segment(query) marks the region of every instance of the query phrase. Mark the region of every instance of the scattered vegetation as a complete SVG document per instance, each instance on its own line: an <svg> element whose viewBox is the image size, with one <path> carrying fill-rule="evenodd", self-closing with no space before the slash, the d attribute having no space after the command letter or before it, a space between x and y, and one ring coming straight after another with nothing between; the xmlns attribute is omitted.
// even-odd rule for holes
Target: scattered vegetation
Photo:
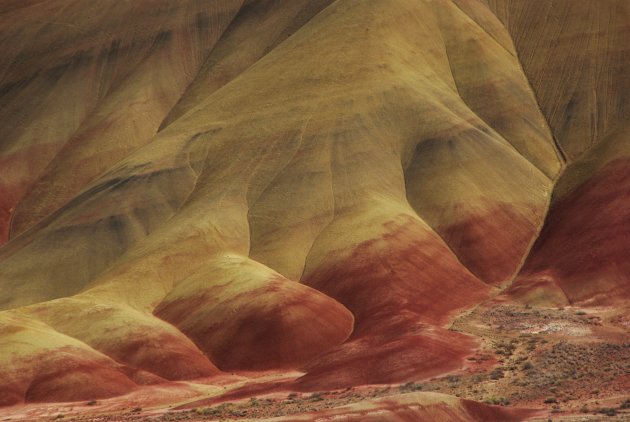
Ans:
<svg viewBox="0 0 630 422"><path fill-rule="evenodd" d="M504 377L504 372L502 367L497 367L490 373L490 377L492 380L496 380L500 379Z"/></svg>
<svg viewBox="0 0 630 422"><path fill-rule="evenodd" d="M507 398L503 397L497 397L499 398L494 397L490 397L484 400L484 402L488 404L506 406L510 405L510 401Z"/></svg>
<svg viewBox="0 0 630 422"><path fill-rule="evenodd" d="M600 408L596 410L596 413L603 414L607 416L616 416L617 414L617 410L614 408Z"/></svg>
<svg viewBox="0 0 630 422"><path fill-rule="evenodd" d="M531 370L535 367L534 366L530 361L525 361L522 366L522 370L527 371Z"/></svg>
<svg viewBox="0 0 630 422"><path fill-rule="evenodd" d="M623 390L623 376L630 371L630 344L617 344L593 341L572 343L562 336L548 333L520 331L531 322L528 318L553 326L560 317L564 321L580 321L582 325L598 324L598 319L572 312L551 309L503 307L480 311L479 315L469 314L472 323L468 326L453 324L454 330L472 333L485 341L487 346L468 358L466 369L462 372L419 382L410 381L391 388L391 386L318 392L307 394L292 392L281 398L265 398L253 397L234 403L224 403L209 407L202 407L186 412L171 412L155 417L127 413L129 417L143 420L170 421L192 419L226 420L268 418L308 413L379 397L421 391L438 391L455 396L501 406L535 406L544 403L552 413L570 412L597 415L601 417L630 414L630 399L613 406L601 407L597 401L585 404L584 399L590 400L608 397L609 393ZM480 316L492 324L479 325Z"/></svg>
<svg viewBox="0 0 630 422"><path fill-rule="evenodd" d="M511 342L500 342L502 343L498 343L495 347L495 353L499 355L502 355L507 357L511 356L516 348L516 347L515 343Z"/></svg>
<svg viewBox="0 0 630 422"><path fill-rule="evenodd" d="M310 401L315 402L322 401L325 399L322 397L322 393L318 392L311 394L308 399Z"/></svg>
<svg viewBox="0 0 630 422"><path fill-rule="evenodd" d="M422 388L422 384L412 382L408 382L399 386L399 390L402 392L408 392L421 391L423 387Z"/></svg>

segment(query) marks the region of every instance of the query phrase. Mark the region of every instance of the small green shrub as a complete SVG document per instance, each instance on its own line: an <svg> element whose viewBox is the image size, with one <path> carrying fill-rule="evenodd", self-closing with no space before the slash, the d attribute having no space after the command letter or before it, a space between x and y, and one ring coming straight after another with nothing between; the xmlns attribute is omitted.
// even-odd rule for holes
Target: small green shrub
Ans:
<svg viewBox="0 0 630 422"><path fill-rule="evenodd" d="M317 392L310 395L309 400L314 402L323 401L324 399L321 392Z"/></svg>
<svg viewBox="0 0 630 422"><path fill-rule="evenodd" d="M496 368L491 372L490 377L492 380L496 380L500 379L504 377L503 369L501 368Z"/></svg>
<svg viewBox="0 0 630 422"><path fill-rule="evenodd" d="M507 406L511 403L507 398L503 397L497 397L499 398L494 397L490 397L486 399L483 401L487 404L506 406Z"/></svg>
<svg viewBox="0 0 630 422"><path fill-rule="evenodd" d="M413 382L408 382L399 386L399 390L403 392L409 392L418 391L422 390L422 384L418 383L417 384Z"/></svg>
<svg viewBox="0 0 630 422"><path fill-rule="evenodd" d="M612 408L598 408L596 412L600 414L603 414L607 416L616 416L617 414L617 413L616 409Z"/></svg>

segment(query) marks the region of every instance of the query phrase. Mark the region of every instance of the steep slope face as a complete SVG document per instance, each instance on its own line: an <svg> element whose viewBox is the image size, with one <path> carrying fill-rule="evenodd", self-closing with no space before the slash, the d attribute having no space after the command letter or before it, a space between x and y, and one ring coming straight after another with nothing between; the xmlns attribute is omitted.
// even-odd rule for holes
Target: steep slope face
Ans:
<svg viewBox="0 0 630 422"><path fill-rule="evenodd" d="M182 97L162 123L162 129L187 112L192 107L229 82L285 40L327 6L334 0L298 0L287 2L268 0L258 0L244 5L221 37L220 42L213 48L191 84Z"/></svg>
<svg viewBox="0 0 630 422"><path fill-rule="evenodd" d="M627 252L630 245L630 139L625 128L606 136L598 146L590 150L569 166L556 187L553 202L544 227L515 283L510 290L511 294L529 301L555 304L578 303L595 305L627 303L630 281L630 265L627 259Z"/></svg>
<svg viewBox="0 0 630 422"><path fill-rule="evenodd" d="M588 0L577 2L569 0L553 0L533 3L526 0L486 0L511 34L524 70L537 96L541 109L568 158L575 159L588 149L599 143L608 132L616 129L630 118L630 107L627 102L630 91L630 79L627 73L629 62L627 38L630 34L630 4L622 0Z"/></svg>
<svg viewBox="0 0 630 422"><path fill-rule="evenodd" d="M556 286L563 292L559 303L578 303L594 305L627 303L629 297L630 273L627 257L630 232L630 173L630 159L619 159L603 169L573 192L572 196L555 204L545 229L525 267L521 272L518 284L513 287L514 292L530 289L529 283ZM532 297L538 303L545 303L544 294L538 293ZM587 216L576 212L576 208L588 212Z"/></svg>
<svg viewBox="0 0 630 422"><path fill-rule="evenodd" d="M17 138L11 143L24 152L22 159L0 155L25 170L2 173L2 183L21 193L6 202L8 210L23 196L13 217L16 236L0 249L0 306L6 319L18 315L60 341L52 350L39 343L29 344L27 356L50 355L34 372L24 371L31 359L10 364L21 373L14 401L43 399L23 393L25 384L48 392L42 378L68 346L100 365L113 388L93 394L99 397L131 391L144 382L214 376L222 370L302 370L299 388L310 389L416 379L456 370L476 343L469 337L443 329L455 313L486 299L494 286L510 279L543 220L553 182L563 162L504 28L482 3L474 1L442 2L408 0L288 2L194 2L144 1L130 2L132 10L102 11L92 31L114 21L126 26L136 13L147 17L145 39L137 49L150 58L140 63L131 46L121 65L132 67L106 99L93 106L74 132L81 134L54 145L61 150L35 184L26 151L41 138ZM30 108L30 89L62 89L27 81L18 91L8 93L5 121ZM70 382L54 386L62 399L84 399L83 382ZM153 114L141 120L140 136L131 136L129 121L137 118L136 101L141 97ZM68 73L72 103L94 92ZM6 12L13 17L48 13L36 3ZM13 362L12 343L0 342L0 360ZM7 18L7 45L20 31ZM59 58L46 56L31 66L44 69ZM41 115L56 122L54 106L45 106ZM27 128L38 128L38 117L26 116ZM57 25L65 40L75 29ZM107 119L114 115L128 123L118 125ZM164 27L179 24L167 37ZM81 315L75 324L67 315ZM51 196L39 194L50 186ZM197 6L214 8L199 13Z"/></svg>
<svg viewBox="0 0 630 422"><path fill-rule="evenodd" d="M626 40L630 34L630 5L624 1L587 1L577 2L556 0L535 4L525 1L487 0L488 4L505 24L512 36L524 68L554 134L570 163L555 187L553 199L545 226L512 291L517 296L543 303L622 303L628 299L630 271L625 255L630 245L630 192L628 169L630 165L630 139L627 135L630 94L630 57Z"/></svg>
<svg viewBox="0 0 630 422"><path fill-rule="evenodd" d="M149 142L168 113L194 78L205 58L240 7L241 0L210 2L188 1L176 4L154 1L116 3L112 1L88 5L81 1L56 1L23 5L3 11L0 25L3 36L0 42L3 53L0 65L0 118L3 123L3 141L0 147L3 176L0 180L0 243L19 234L66 203L88 183L136 148Z"/></svg>
<svg viewBox="0 0 630 422"><path fill-rule="evenodd" d="M485 282L498 283L510 279L544 214L548 182L541 177L537 182L532 180L537 171L527 167L511 165L512 160L506 159L505 145L511 146L549 179L554 179L563 164L546 124L539 111L511 44L505 40L505 33L499 21L485 8L474 2L456 2L452 8L437 8L436 13L456 93L474 114L477 121L468 127L459 127L452 132L436 134L418 144L405 174L410 202L439 233L468 268ZM507 142L489 145L488 139L500 139Z"/></svg>

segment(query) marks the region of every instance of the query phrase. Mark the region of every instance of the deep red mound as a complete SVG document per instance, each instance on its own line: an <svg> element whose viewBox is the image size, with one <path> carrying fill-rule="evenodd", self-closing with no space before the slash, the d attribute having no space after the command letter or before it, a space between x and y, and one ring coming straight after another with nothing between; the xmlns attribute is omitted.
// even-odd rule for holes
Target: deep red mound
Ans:
<svg viewBox="0 0 630 422"><path fill-rule="evenodd" d="M517 421L521 421L530 417L539 411L536 410L508 408L497 406L489 406L485 404L471 400L462 400L461 403L471 420L480 421L501 421L506 422Z"/></svg>
<svg viewBox="0 0 630 422"><path fill-rule="evenodd" d="M549 278L561 288L570 302L577 302L595 299L596 303L626 302L630 297L629 283L630 265L628 254L630 247L630 159L617 159L606 166L571 194L554 205L550 211L544 227L517 281L509 292L522 294L531 285Z"/></svg>
<svg viewBox="0 0 630 422"><path fill-rule="evenodd" d="M148 371L168 380L187 380L215 375L221 372L191 343L182 341L181 337L162 332L157 334L149 332L141 333L131 334L129 340L122 344L105 344L99 349L116 360L125 364Z"/></svg>
<svg viewBox="0 0 630 422"><path fill-rule="evenodd" d="M383 314L376 314L375 319L384 317L383 323L371 325L368 330L328 353L306 369L307 373L296 382L296 390L311 391L342 388L354 385L392 383L417 380L439 375L459 369L464 359L477 344L471 337L437 327L424 325L418 322L418 316L411 314L388 320Z"/></svg>
<svg viewBox="0 0 630 422"><path fill-rule="evenodd" d="M484 213L472 213L467 217L453 224L439 228L439 232L455 252L463 264L473 273L485 282L497 284L511 277L521 260L531 241L536 234L537 228L531 221L508 204L500 203L491 206Z"/></svg>
<svg viewBox="0 0 630 422"><path fill-rule="evenodd" d="M30 307L31 315L63 334L80 340L95 350L126 366L151 373L166 380L184 380L211 376L221 373L188 338L169 324L130 307L105 301L95 301L88 296L84 297L80 296L62 299L51 305L49 301Z"/></svg>
<svg viewBox="0 0 630 422"><path fill-rule="evenodd" d="M9 406L24 402L24 392L22 387L19 382L15 381L10 381L5 380L1 385L2 390L2 394L0 396L0 406Z"/></svg>
<svg viewBox="0 0 630 422"><path fill-rule="evenodd" d="M9 391L8 396L14 400L1 400L5 405L23 402L57 402L87 400L111 397L127 393L135 389L137 385L126 373L133 377L133 372L106 359L86 354L84 350L71 347L65 347L43 353L37 356L26 359L19 359L13 363L16 368L30 368L17 376L23 379L14 384L15 391Z"/></svg>
<svg viewBox="0 0 630 422"><path fill-rule="evenodd" d="M192 297L166 302L156 309L156 315L174 324L194 341L221 370L260 370L274 368L295 368L346 340L352 331L353 317L345 307L315 290L278 276L262 281L259 286L234 294L222 294L221 289L230 290L230 285L211 288Z"/></svg>
<svg viewBox="0 0 630 422"><path fill-rule="evenodd" d="M459 368L464 357L475 344L469 337L442 329L438 325L446 322L453 311L469 306L484 298L489 289L463 267L440 239L411 217L402 216L395 221L387 224L388 232L381 238L367 241L357 246L349 258L318 270L308 277L307 283L345 304L355 314L355 329L349 341L335 349L307 368L308 374L301 379L300 384L303 389L332 388L361 384L396 382L430 376Z"/></svg>

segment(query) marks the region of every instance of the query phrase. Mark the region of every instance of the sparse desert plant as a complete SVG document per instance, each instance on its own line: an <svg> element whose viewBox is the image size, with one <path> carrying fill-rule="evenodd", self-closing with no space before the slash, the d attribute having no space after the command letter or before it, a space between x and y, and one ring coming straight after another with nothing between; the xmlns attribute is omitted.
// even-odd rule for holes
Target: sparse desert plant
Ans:
<svg viewBox="0 0 630 422"><path fill-rule="evenodd" d="M321 392L317 392L312 394L311 394L309 398L309 401L317 402L318 401L323 401L322 393Z"/></svg>
<svg viewBox="0 0 630 422"><path fill-rule="evenodd" d="M545 405L546 404L557 403L557 399L554 397L549 397L544 400Z"/></svg>
<svg viewBox="0 0 630 422"><path fill-rule="evenodd" d="M499 355L508 356L508 357L512 355L516 347L515 344L511 343L498 343L496 347L495 353Z"/></svg>
<svg viewBox="0 0 630 422"><path fill-rule="evenodd" d="M199 415L204 415L217 414L218 412L217 410L208 408L209 407L200 407L195 409L195 413Z"/></svg>
<svg viewBox="0 0 630 422"><path fill-rule="evenodd" d="M500 379L504 377L503 369L501 367L497 367L499 368L496 368L491 372L490 377L492 380L496 380Z"/></svg>
<svg viewBox="0 0 630 422"><path fill-rule="evenodd" d="M247 415L247 411L246 410L238 409L234 409L230 410L230 416L242 417Z"/></svg>
<svg viewBox="0 0 630 422"><path fill-rule="evenodd" d="M616 409L612 408L600 408L596 410L596 413L603 414L610 417L618 415Z"/></svg>
<svg viewBox="0 0 630 422"><path fill-rule="evenodd" d="M405 392L419 391L422 390L422 384L418 383L410 382L405 383L399 386L399 390Z"/></svg>
<svg viewBox="0 0 630 422"><path fill-rule="evenodd" d="M506 406L510 404L510 402L507 398L503 397L492 397L492 396L488 398L483 401L488 404Z"/></svg>
<svg viewBox="0 0 630 422"><path fill-rule="evenodd" d="M485 377L483 374L475 374L474 376L473 374L472 381L475 383L479 383L483 381Z"/></svg>

